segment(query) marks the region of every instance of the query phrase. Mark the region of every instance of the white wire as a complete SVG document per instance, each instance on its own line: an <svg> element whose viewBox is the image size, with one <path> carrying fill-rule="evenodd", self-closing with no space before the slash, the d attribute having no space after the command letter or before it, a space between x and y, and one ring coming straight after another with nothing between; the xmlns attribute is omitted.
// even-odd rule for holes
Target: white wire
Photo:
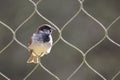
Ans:
<svg viewBox="0 0 120 80"><path fill-rule="evenodd" d="M54 42L54 45L57 44L60 39L65 43L76 50L79 51L80 54L82 54L83 58L82 64L81 62L80 65L72 72L70 76L68 76L67 80L70 80L77 72L82 67L84 63L94 72L104 80L108 80L106 78L92 67L91 67L89 63L87 62L86 57L89 52L96 47L107 38L110 41L117 46L120 47L120 44L119 44L112 39L110 37L108 33L109 30L112 26L114 24L120 19L120 16L118 16L106 29L105 27L102 23L89 14L83 7L83 4L84 0L78 0L79 4L80 2L80 7L78 11L74 14L74 16L69 19L63 26L61 29L57 28L59 27L55 25L55 24L45 17L38 11L37 6L41 1L42 0L39 0L36 4L34 1L30 0L28 1L31 2L34 6L34 10L29 17L24 20L15 30L15 31L9 26L4 23L5 22L0 21L0 25L1 24L9 30L11 31L13 39L12 37L12 39L1 51L0 49L0 54L8 48L13 42L14 41L15 41L20 45L26 49L28 49L27 46L26 46L22 43L16 38L16 32L30 19L31 19L32 16L36 13L42 18L53 26L58 30L59 35L58 39ZM98 23L103 30L105 35L94 45L85 52L85 53L81 50L72 44L65 40L62 36L62 32L67 25L73 20L74 20L81 11L81 10L88 16L92 19L97 23ZM59 77L54 74L46 68L45 68L41 62L35 66L25 77L23 80L29 79L27 78L31 75L32 75L33 72L40 66L52 76L58 80L60 80ZM114 80L120 73L120 71L118 71L113 77L111 80ZM0 72L0 75L4 77L5 79L10 80L7 76Z"/></svg>
<svg viewBox="0 0 120 80"><path fill-rule="evenodd" d="M0 72L0 76L1 74L5 79L9 80L11 79L7 77L7 76Z"/></svg>

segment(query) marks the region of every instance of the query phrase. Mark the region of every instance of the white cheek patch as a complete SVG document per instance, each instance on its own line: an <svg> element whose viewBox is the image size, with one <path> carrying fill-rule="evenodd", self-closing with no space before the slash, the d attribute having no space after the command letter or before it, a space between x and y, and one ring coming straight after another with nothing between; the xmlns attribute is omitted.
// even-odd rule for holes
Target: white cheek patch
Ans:
<svg viewBox="0 0 120 80"><path fill-rule="evenodd" d="M39 33L44 33L44 32L40 30Z"/></svg>

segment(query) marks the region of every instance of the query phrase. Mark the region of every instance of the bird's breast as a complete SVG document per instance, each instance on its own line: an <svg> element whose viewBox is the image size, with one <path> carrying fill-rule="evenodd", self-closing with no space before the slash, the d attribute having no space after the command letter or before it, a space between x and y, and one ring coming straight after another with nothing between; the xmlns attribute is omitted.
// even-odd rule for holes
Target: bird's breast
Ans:
<svg viewBox="0 0 120 80"><path fill-rule="evenodd" d="M39 55L42 53L46 53L50 52L52 45L50 42L46 43L34 42L36 43L32 43L29 47L29 49L32 49L34 53L38 54Z"/></svg>

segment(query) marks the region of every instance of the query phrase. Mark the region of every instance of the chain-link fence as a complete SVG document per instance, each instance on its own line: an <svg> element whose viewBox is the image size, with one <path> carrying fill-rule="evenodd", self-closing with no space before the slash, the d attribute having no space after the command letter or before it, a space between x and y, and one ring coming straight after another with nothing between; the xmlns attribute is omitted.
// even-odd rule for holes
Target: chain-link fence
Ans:
<svg viewBox="0 0 120 80"><path fill-rule="evenodd" d="M120 29L119 25L120 17L119 15L120 13L119 9L120 5L120 0L113 0L109 1L105 0L52 0L11 0L12 1L6 0L2 0L0 3L0 60L0 80L120 80L120 66L119 62L120 58L120 42L119 37ZM40 63L36 65L35 64L31 64L25 63L30 55L30 54L27 50L28 42L33 32L35 32L36 28L41 25L46 23L49 24L57 29L53 34L54 44L51 53L41 58Z"/></svg>

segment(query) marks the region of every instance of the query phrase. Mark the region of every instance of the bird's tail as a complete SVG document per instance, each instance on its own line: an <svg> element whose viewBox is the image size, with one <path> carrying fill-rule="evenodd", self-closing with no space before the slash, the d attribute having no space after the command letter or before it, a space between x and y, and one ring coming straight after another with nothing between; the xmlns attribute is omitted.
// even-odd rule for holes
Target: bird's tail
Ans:
<svg viewBox="0 0 120 80"><path fill-rule="evenodd" d="M32 53L31 55L27 61L27 63L39 63L39 57L38 56L34 56Z"/></svg>

